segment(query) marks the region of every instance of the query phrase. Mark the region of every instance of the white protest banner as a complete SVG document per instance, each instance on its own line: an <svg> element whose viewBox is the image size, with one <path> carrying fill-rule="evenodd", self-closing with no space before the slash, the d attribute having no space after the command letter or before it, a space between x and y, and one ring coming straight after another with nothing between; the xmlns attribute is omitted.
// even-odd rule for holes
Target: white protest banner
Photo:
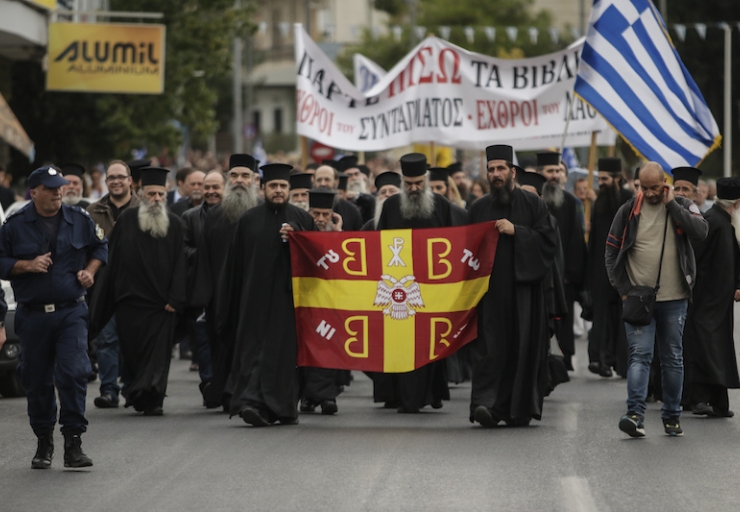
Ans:
<svg viewBox="0 0 740 512"><path fill-rule="evenodd" d="M353 54L354 75L355 83L360 92L366 92L376 85L387 73L385 70L372 60L360 54Z"/></svg>
<svg viewBox="0 0 740 512"><path fill-rule="evenodd" d="M597 141L601 145L614 145L615 135L595 111L575 97L571 111L568 107L575 81L583 40L559 52L533 58L513 60L498 59L470 52L435 37L430 37L421 42L371 89L363 93L348 80L310 38L298 23L295 28L297 72L297 133L336 148L357 151L380 151L417 142L432 142L460 148L482 149L491 144L510 144L517 150L539 149L560 146L569 112L571 117L566 142L568 146L589 146L592 131L600 132Z"/></svg>

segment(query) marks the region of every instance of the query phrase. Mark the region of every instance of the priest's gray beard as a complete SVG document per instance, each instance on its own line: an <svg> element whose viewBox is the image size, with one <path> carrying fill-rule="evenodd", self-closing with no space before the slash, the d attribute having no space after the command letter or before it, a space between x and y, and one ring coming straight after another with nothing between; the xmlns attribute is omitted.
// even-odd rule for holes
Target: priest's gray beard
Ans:
<svg viewBox="0 0 740 512"><path fill-rule="evenodd" d="M67 205L72 206L77 205L80 201L82 199L81 196L77 195L64 195L62 199L62 202Z"/></svg>
<svg viewBox="0 0 740 512"><path fill-rule="evenodd" d="M564 192L558 183L554 183L547 181L543 186L543 198L546 204L550 207L557 209L561 207L564 201Z"/></svg>
<svg viewBox="0 0 740 512"><path fill-rule="evenodd" d="M162 238L166 236L169 228L169 218L167 214L167 207L164 202L154 203L150 203L143 201L139 207L138 216L139 226L142 231L149 234L155 238Z"/></svg>
<svg viewBox="0 0 740 512"><path fill-rule="evenodd" d="M368 194L368 189L367 185L364 180L365 179L360 179L360 180L348 182L347 187L347 192L356 192L362 194Z"/></svg>
<svg viewBox="0 0 740 512"><path fill-rule="evenodd" d="M735 232L735 237L740 245L740 208L739 210L734 211L731 218L731 222Z"/></svg>
<svg viewBox="0 0 740 512"><path fill-rule="evenodd" d="M292 201L291 204L306 211L309 211L309 203L306 201Z"/></svg>
<svg viewBox="0 0 740 512"><path fill-rule="evenodd" d="M401 216L405 219L411 219L415 218L426 219L430 218L433 214L435 205L434 200L434 194L425 181L423 189L412 193L408 192L405 187L401 190L400 207Z"/></svg>
<svg viewBox="0 0 740 512"><path fill-rule="evenodd" d="M225 216L231 224L235 223L244 212L257 205L258 201L256 192L253 186L248 187L241 184L230 184L228 181L225 192L221 205Z"/></svg>

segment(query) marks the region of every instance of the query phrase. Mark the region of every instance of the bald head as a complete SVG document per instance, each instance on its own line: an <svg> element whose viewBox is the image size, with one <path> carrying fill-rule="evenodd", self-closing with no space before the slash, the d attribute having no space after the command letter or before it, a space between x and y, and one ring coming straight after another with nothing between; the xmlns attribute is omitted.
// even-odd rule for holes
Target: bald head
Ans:
<svg viewBox="0 0 740 512"><path fill-rule="evenodd" d="M639 176L640 180L640 188L648 204L657 205L663 202L663 198L669 193L668 200L673 198L671 187L665 184L665 175L661 166L655 162L647 162L640 170Z"/></svg>
<svg viewBox="0 0 740 512"><path fill-rule="evenodd" d="M335 169L333 167L326 165L322 165L315 170L314 177L314 185L317 187L324 187L330 189L335 189L337 185L336 180L337 177Z"/></svg>
<svg viewBox="0 0 740 512"><path fill-rule="evenodd" d="M665 174L663 169L661 165L656 162L650 162L644 163L644 166L640 169L639 174L641 185L644 180L651 181L658 181L661 183L665 182Z"/></svg>

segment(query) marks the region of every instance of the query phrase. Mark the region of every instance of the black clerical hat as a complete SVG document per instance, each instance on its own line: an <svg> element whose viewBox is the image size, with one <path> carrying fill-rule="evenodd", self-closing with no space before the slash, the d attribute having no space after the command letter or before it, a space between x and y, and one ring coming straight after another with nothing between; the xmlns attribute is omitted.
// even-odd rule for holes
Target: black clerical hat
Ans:
<svg viewBox="0 0 740 512"><path fill-rule="evenodd" d="M290 175L290 189L308 189L312 188L313 180L312 181L313 175L309 173L299 173Z"/></svg>
<svg viewBox="0 0 740 512"><path fill-rule="evenodd" d="M549 152L541 152L537 153L537 166L542 167L550 165L560 165L561 156L559 152L547 151Z"/></svg>
<svg viewBox="0 0 740 512"><path fill-rule="evenodd" d="M403 176L412 177L416 177L424 175L427 170L427 166L426 155L419 153L411 153L402 156L400 160L401 167Z"/></svg>
<svg viewBox="0 0 740 512"><path fill-rule="evenodd" d="M343 173L339 173L338 184L338 190L347 190L348 177L349 176Z"/></svg>
<svg viewBox="0 0 740 512"><path fill-rule="evenodd" d="M491 145L486 148L486 153L487 161L498 160L503 160L509 162L513 162L513 147L506 145Z"/></svg>
<svg viewBox="0 0 740 512"><path fill-rule="evenodd" d="M620 175L622 170L622 164L620 159L615 157L606 157L598 159L598 171L603 172L607 172L613 175Z"/></svg>
<svg viewBox="0 0 740 512"><path fill-rule="evenodd" d="M729 200L735 200L740 199L740 178L733 177L729 178L721 178L716 182L717 190L716 198L720 199Z"/></svg>
<svg viewBox="0 0 740 512"><path fill-rule="evenodd" d="M252 155L246 154L231 154L229 161L229 170L235 167L245 167L253 171L256 171L259 161L255 159Z"/></svg>
<svg viewBox="0 0 740 512"><path fill-rule="evenodd" d="M338 161L334 160L324 159L321 164L323 166L329 166L338 171L342 170L340 165Z"/></svg>
<svg viewBox="0 0 740 512"><path fill-rule="evenodd" d="M293 167L289 164L277 163L263 165L259 168L262 172L262 183L266 183L273 180L281 180L290 181L290 172Z"/></svg>
<svg viewBox="0 0 740 512"><path fill-rule="evenodd" d="M449 174L452 175L458 172L463 172L462 162L455 162L447 166L448 171L449 169Z"/></svg>
<svg viewBox="0 0 740 512"><path fill-rule="evenodd" d="M358 168L358 158L353 155L348 155L341 158L338 162L340 166L339 171L345 171L354 168Z"/></svg>
<svg viewBox="0 0 740 512"><path fill-rule="evenodd" d="M358 164L357 167L362 173L369 177L370 175L370 171L369 167L363 164Z"/></svg>
<svg viewBox="0 0 740 512"><path fill-rule="evenodd" d="M152 164L150 159L138 159L127 162L127 164L131 172L131 176L134 183L138 183L141 178L141 174L140 172L142 168L148 167Z"/></svg>
<svg viewBox="0 0 740 512"><path fill-rule="evenodd" d="M332 209L336 193L326 189L313 189L309 191L309 207L313 208Z"/></svg>
<svg viewBox="0 0 740 512"><path fill-rule="evenodd" d="M62 176L73 175L82 178L85 172L85 168L81 164L75 163L66 163L64 164L58 165L62 172Z"/></svg>
<svg viewBox="0 0 740 512"><path fill-rule="evenodd" d="M444 181L446 184L448 178L450 174L448 168L433 167L429 169L429 181Z"/></svg>
<svg viewBox="0 0 740 512"><path fill-rule="evenodd" d="M517 182L521 185L528 185L534 187L537 191L538 194L542 195L542 189L544 184L547 180L544 176L538 173L532 172L527 172L522 168L518 166L513 166L516 170L516 178Z"/></svg>
<svg viewBox="0 0 740 512"><path fill-rule="evenodd" d="M166 186L167 178L170 171L166 168L154 167L145 167L140 170L141 176L141 185L144 186L151 185Z"/></svg>
<svg viewBox="0 0 740 512"><path fill-rule="evenodd" d="M393 185L400 188L401 184L401 176L396 172L391 171L387 171L380 174L375 178L375 186L378 191L384 186L389 185Z"/></svg>
<svg viewBox="0 0 740 512"><path fill-rule="evenodd" d="M679 167L672 170L673 179L674 183L677 181L686 181L691 183L695 186L698 186L698 182L702 174L703 174L701 170L691 167Z"/></svg>

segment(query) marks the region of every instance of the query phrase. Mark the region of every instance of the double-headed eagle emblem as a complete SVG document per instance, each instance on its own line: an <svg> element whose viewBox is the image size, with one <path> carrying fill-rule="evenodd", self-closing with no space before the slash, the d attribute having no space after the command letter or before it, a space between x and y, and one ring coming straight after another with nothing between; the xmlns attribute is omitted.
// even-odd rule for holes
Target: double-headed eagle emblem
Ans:
<svg viewBox="0 0 740 512"><path fill-rule="evenodd" d="M403 320L417 313L413 308L420 308L425 306L424 302L421 296L419 284L415 282L415 277L411 275L406 276L398 280L389 275L382 275L378 285L374 305L384 308L383 313L397 320ZM389 282L393 285L391 287L385 282Z"/></svg>

